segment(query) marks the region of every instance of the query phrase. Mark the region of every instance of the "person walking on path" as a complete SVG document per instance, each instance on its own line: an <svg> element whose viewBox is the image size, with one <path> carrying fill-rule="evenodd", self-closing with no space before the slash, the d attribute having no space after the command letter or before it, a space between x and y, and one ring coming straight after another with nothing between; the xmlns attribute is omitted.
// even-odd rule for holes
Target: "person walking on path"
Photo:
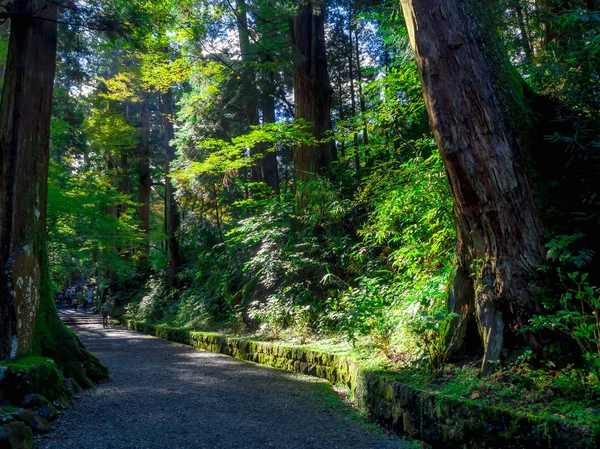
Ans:
<svg viewBox="0 0 600 449"><path fill-rule="evenodd" d="M83 287L81 286L76 289L76 296L77 302L79 307L84 307L85 310L84 303L84 296Z"/></svg>
<svg viewBox="0 0 600 449"><path fill-rule="evenodd" d="M110 306L108 302L108 301L103 304L103 306L101 310L103 327L108 329L108 322L110 311Z"/></svg>
<svg viewBox="0 0 600 449"><path fill-rule="evenodd" d="M85 304L85 309L91 308L93 300L93 294L94 292L92 288L89 288L87 291L86 295Z"/></svg>

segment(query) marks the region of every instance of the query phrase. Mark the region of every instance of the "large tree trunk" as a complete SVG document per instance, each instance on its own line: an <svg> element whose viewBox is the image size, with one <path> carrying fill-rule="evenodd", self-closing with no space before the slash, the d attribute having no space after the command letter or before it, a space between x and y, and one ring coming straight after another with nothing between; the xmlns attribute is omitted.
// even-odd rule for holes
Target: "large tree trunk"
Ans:
<svg viewBox="0 0 600 449"><path fill-rule="evenodd" d="M126 199L130 194L129 169L129 158L126 150L122 150L120 157L118 191ZM131 253L130 248L119 247L117 250L124 261L129 260ZM123 201L119 206L117 213L118 217L127 213L129 208L129 204L127 201Z"/></svg>
<svg viewBox="0 0 600 449"><path fill-rule="evenodd" d="M13 4L8 55L0 109L0 266L3 272L8 261L18 250L25 249L33 260L24 274L32 292L26 303L18 304L12 292L19 286L4 278L0 284L0 342L0 360L15 355L35 353L53 357L67 376L73 376L84 385L89 384L88 376L96 378L107 377L106 369L86 351L79 341L62 323L57 313L50 284L46 246L47 189L51 111L57 40L57 5L44 0L18 0ZM15 329L5 325L7 312L20 314L20 325L15 334L20 338L14 339ZM13 344L25 341L19 336L20 328L35 329L27 345L20 345L15 352ZM20 307L26 310L12 310Z"/></svg>
<svg viewBox="0 0 600 449"><path fill-rule="evenodd" d="M256 85L256 77L255 68L251 65L255 60L250 42L247 17L246 5L245 0L236 0L236 16L241 56L243 65L242 70L242 86L245 103L245 109L248 126L255 126L259 124L258 107L258 91ZM253 167L253 178L255 169Z"/></svg>
<svg viewBox="0 0 600 449"><path fill-rule="evenodd" d="M149 253L150 213L151 180L150 165L150 113L147 100L148 99L144 98L141 105L141 142L138 148L138 215L139 229L142 234L143 238L140 248L142 260L147 260Z"/></svg>
<svg viewBox="0 0 600 449"><path fill-rule="evenodd" d="M319 141L325 138L332 128L330 113L332 90L327 69L327 63L324 30L324 5L319 1L300 2L297 15L293 21L293 42L297 49L297 59L294 72L294 85L295 113L296 119L302 119L312 124L308 131ZM335 157L335 149L333 140L314 145L304 144L296 146L294 150L294 172L296 181L306 181L316 179L322 170L327 167Z"/></svg>
<svg viewBox="0 0 600 449"><path fill-rule="evenodd" d="M162 95L163 117L163 128L165 143L165 182L166 186L165 205L167 236L168 268L168 286L173 287L176 283L178 269L181 263L180 255L179 242L177 238L177 232L179 228L180 220L179 214L175 197L175 189L172 180L169 175L171 170L171 165L175 158L175 147L170 143L174 138L173 115L173 101L171 89Z"/></svg>
<svg viewBox="0 0 600 449"><path fill-rule="evenodd" d="M272 65L274 61L271 55L266 55L263 62L267 62L264 68L261 83L260 108L261 106L263 124L276 123L275 102L275 90L276 86L275 75ZM265 154L261 159L259 165L260 175L260 181L264 182L268 185L279 195L280 189L277 155L275 151L269 150L269 144L260 146L260 151Z"/></svg>
<svg viewBox="0 0 600 449"><path fill-rule="evenodd" d="M474 314L484 348L483 374L490 373L501 356L505 332L522 328L537 309L537 271L544 257L543 233L530 186L522 162L522 152L518 140L519 131L515 129L522 117L509 122L509 116L519 113L517 91L521 84L512 77L511 68L499 45L493 28L482 33L478 25L486 13L483 2L459 0L402 0L402 6L421 77L431 125L450 181L454 203L454 215L457 228L457 268L453 305L460 314L468 307L468 314ZM455 350L462 346L466 319L457 331Z"/></svg>
<svg viewBox="0 0 600 449"><path fill-rule="evenodd" d="M514 6L517 17L520 33L521 41L526 58L531 59L533 55L531 46L524 18L522 5L521 4L521 0L513 0L512 4Z"/></svg>
<svg viewBox="0 0 600 449"><path fill-rule="evenodd" d="M8 46L9 30L8 23L10 23L6 21L0 24L0 91L1 93L6 66L6 50Z"/></svg>
<svg viewBox="0 0 600 449"><path fill-rule="evenodd" d="M247 15L247 6L245 0L236 0L237 9L236 13L240 48L243 65L243 91L246 102L245 106L247 122L249 127L259 125L259 100L263 111L263 123L275 123L274 97L271 102L267 102L265 111L265 99L264 94L259 97L259 92L257 88L257 78L256 69L253 65L256 59L250 42ZM279 182L277 172L277 163L276 154L272 151L268 151L269 146L260 144L250 150L251 155L263 154L252 167L252 181L257 182L263 182L270 186L275 192L279 193ZM265 85L265 83L261 83L263 88L274 95L274 84ZM274 83L273 75L271 76L270 83ZM272 114L269 109L270 103L272 107ZM266 69L272 73L272 68Z"/></svg>
<svg viewBox="0 0 600 449"><path fill-rule="evenodd" d="M128 156L127 152L123 151L120 156L120 161L119 174L120 176L118 188L120 194L126 197L130 194L129 175L129 163ZM126 202L122 202L119 208L119 215L127 213L130 205Z"/></svg>
<svg viewBox="0 0 600 449"><path fill-rule="evenodd" d="M268 49L273 47L272 41L279 39L280 27L280 22L273 10L273 2L269 1L262 4L259 14L260 18L258 22L263 44L262 53L260 57L261 67L259 79L259 106L262 112L262 124L276 123L276 112L275 99L277 94L276 90L277 86L276 73L274 68L275 62L272 52ZM275 151L268 151L270 144L265 144L260 147L260 150L264 155L260 162L260 170L261 180L268 185L279 195L280 191L280 184L277 155Z"/></svg>
<svg viewBox="0 0 600 449"><path fill-rule="evenodd" d="M366 115L366 104L362 89L362 74L359 42L358 27L355 27L355 43L356 57L357 71L358 89L360 104L361 118L363 126L363 135L364 155L367 165L371 165L370 157L368 129Z"/></svg>
<svg viewBox="0 0 600 449"><path fill-rule="evenodd" d="M271 66L273 62L271 55L267 55L265 58L267 65L263 70L263 74L261 82L260 106L262 113L262 120L263 124L276 123L275 102L275 86L276 88L275 74ZM259 180L270 186L278 196L280 192L280 185L278 169L277 153L271 149L269 144L264 144L259 146L259 151L264 154L258 164L259 172Z"/></svg>
<svg viewBox="0 0 600 449"><path fill-rule="evenodd" d="M356 104L354 79L354 66L353 57L354 53L353 46L353 34L352 19L349 20L349 40L348 63L350 83L351 109L351 113L354 119L356 115ZM357 132L354 129L353 134L354 156L356 174L359 175L360 171L360 157Z"/></svg>
<svg viewBox="0 0 600 449"><path fill-rule="evenodd" d="M255 67L252 65L255 59L252 48L250 44L247 15L247 8L245 0L236 0L236 17L240 50L242 62L242 80L240 88L243 94L246 119L248 128L259 125L258 104L258 90L256 86L256 76ZM253 182L262 182L260 166L259 164L254 164L251 170ZM253 156L258 152L258 145L250 149L250 155Z"/></svg>

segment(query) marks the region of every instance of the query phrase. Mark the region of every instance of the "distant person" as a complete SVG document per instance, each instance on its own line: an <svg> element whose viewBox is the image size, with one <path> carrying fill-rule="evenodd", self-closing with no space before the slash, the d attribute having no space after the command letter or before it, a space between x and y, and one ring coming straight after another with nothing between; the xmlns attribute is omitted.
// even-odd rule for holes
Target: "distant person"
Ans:
<svg viewBox="0 0 600 449"><path fill-rule="evenodd" d="M93 301L93 296L94 292L93 289L89 288L86 294L86 301L85 299L86 309L91 308Z"/></svg>
<svg viewBox="0 0 600 449"><path fill-rule="evenodd" d="M110 306L108 302L105 302L101 310L103 327L108 329L108 323L110 311Z"/></svg>
<svg viewBox="0 0 600 449"><path fill-rule="evenodd" d="M76 289L76 298L79 306L83 306L85 310L85 307L83 290L80 286L80 288Z"/></svg>
<svg viewBox="0 0 600 449"><path fill-rule="evenodd" d="M83 310L86 311L88 310L90 303L88 301L88 294L86 293L83 297Z"/></svg>

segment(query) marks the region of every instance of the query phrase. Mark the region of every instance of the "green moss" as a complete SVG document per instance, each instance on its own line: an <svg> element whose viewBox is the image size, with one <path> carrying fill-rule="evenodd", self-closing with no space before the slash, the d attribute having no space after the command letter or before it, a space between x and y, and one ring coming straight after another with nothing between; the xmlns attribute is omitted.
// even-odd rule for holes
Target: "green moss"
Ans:
<svg viewBox="0 0 600 449"><path fill-rule="evenodd" d="M422 370L406 368L395 373L385 369L385 365L374 359L356 360L353 355L312 350L305 346L281 345L216 334L191 331L128 321L130 328L176 341L184 340L193 346L286 370L320 377L345 388L350 399L365 416L370 416L400 433L405 433L435 445L450 448L460 447L515 448L536 446L550 448L558 445L588 448L595 447L598 431L597 416L588 413L586 422L553 416L551 411L530 412L499 400L504 390L503 399L516 399L522 394L519 389L497 387L486 390L481 389L491 382L490 378L483 381L478 378L476 368L467 368L434 376Z"/></svg>
<svg viewBox="0 0 600 449"><path fill-rule="evenodd" d="M11 402L16 403L24 396L31 393L39 394L53 400L60 398L65 396L66 390L64 383L64 379L56 364L52 358L29 356L12 361L1 363L2 371L0 378L0 384L5 395Z"/></svg>
<svg viewBox="0 0 600 449"><path fill-rule="evenodd" d="M92 381L108 380L108 371L95 356L88 352L80 340L61 320L56 309L49 278L47 262L42 269L40 293L40 303L36 323L33 354L49 357L55 360L65 377L74 378L81 387L88 387L92 385Z"/></svg>
<svg viewBox="0 0 600 449"><path fill-rule="evenodd" d="M21 369L28 370L34 366L39 365L45 365L49 363L54 364L54 361L49 359L45 357L31 356L26 356L13 361L6 361L0 362L0 366L6 367L10 369Z"/></svg>

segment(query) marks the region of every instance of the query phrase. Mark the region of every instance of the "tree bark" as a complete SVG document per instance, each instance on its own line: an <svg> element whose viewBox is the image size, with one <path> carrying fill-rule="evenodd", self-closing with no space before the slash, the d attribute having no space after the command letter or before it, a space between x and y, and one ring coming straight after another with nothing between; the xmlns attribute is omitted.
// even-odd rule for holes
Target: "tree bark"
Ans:
<svg viewBox="0 0 600 449"><path fill-rule="evenodd" d="M31 287L39 292L39 307L32 306L27 316L36 324L32 347L24 349L33 353L53 357L66 376L72 376L83 385L89 385L89 377L100 378L107 377L106 369L100 365L97 359L89 354L78 340L62 323L56 311L49 278L46 242L47 191L51 110L56 61L57 35L57 4L44 0L16 0L12 6L14 14L11 19L9 45L0 111L0 267L4 267L11 255L21 248L29 247L41 271L37 285ZM11 286L4 282L0 283L0 322L5 323L5 312L9 301ZM2 325L0 359L10 356L11 345L6 340L11 330Z"/></svg>
<svg viewBox="0 0 600 449"><path fill-rule="evenodd" d="M4 21L0 26L0 87L0 94L1 92L5 73L6 65L6 58L7 56L6 51L8 44L9 34L9 30L8 23L10 22Z"/></svg>
<svg viewBox="0 0 600 449"><path fill-rule="evenodd" d="M454 304L456 312L471 314L475 317L484 349L482 373L489 374L501 356L505 332L523 327L538 309L538 288L537 271L544 258L543 233L529 182L522 164L522 155L516 121L509 121L510 109L519 101L515 91L521 85L511 77L511 68L505 54L493 50L500 48L494 31L481 32L477 27L486 11L481 2L461 0L402 0L404 14L423 85L425 101L431 124L451 185L457 234L457 273L460 278L455 280ZM459 339L452 351L460 349ZM467 325L468 320L461 320L461 327ZM454 331L464 335L463 328Z"/></svg>
<svg viewBox="0 0 600 449"><path fill-rule="evenodd" d="M128 198L130 193L129 170L129 158L126 150L122 150L120 157L119 172L118 191L124 198ZM124 248L120 246L116 249L123 260L128 261L131 255L131 248L127 247ZM128 201L124 200L119 206L117 213L117 218L127 213L129 209Z"/></svg>
<svg viewBox="0 0 600 449"><path fill-rule="evenodd" d="M293 42L297 50L297 59L294 71L294 83L295 115L296 119L302 119L310 123L309 132L319 141L325 138L332 128L330 112L332 93L327 67L324 26L324 15L322 2L317 1L300 3L298 12L293 21ZM306 181L316 179L324 168L326 168L335 157L334 142L330 140L316 145L302 144L295 147L294 152L294 173L296 181Z"/></svg>
<svg viewBox="0 0 600 449"><path fill-rule="evenodd" d="M248 28L247 13L245 0L236 0L236 14L238 33L242 63L242 85L245 102L245 109L248 126L255 126L259 124L258 109L258 91L256 87L256 75L255 70L252 64L255 60L250 43ZM253 179L255 170L253 167Z"/></svg>
<svg viewBox="0 0 600 449"><path fill-rule="evenodd" d="M175 189L172 180L169 175L171 171L171 165L175 158L175 149L171 142L174 138L174 132L173 121L174 117L172 92L170 89L162 95L163 115L162 113L165 151L165 182L166 186L165 205L167 236L168 268L167 284L170 288L176 285L177 275L179 267L181 263L179 243L177 236L180 223L180 218L175 195Z"/></svg>
<svg viewBox="0 0 600 449"><path fill-rule="evenodd" d="M57 34L56 26L45 22L57 18L57 7L40 0L34 1L17 1L14 6L17 16L11 20L10 36L0 114L0 267L4 267L13 253L26 246L31 246L40 267L44 262L42 256L45 245L46 231L46 209L49 154L50 120L54 76ZM10 356L12 346L9 326L2 326L2 345L5 349L0 355L1 360ZM3 302L2 313L6 315L6 304L10 302L10 287L3 281L0 290L0 298ZM42 10L38 19L34 19L33 15ZM32 319L34 323L37 310L33 310Z"/></svg>
<svg viewBox="0 0 600 449"><path fill-rule="evenodd" d="M356 115L356 101L354 79L354 69L353 56L354 52L353 41L353 31L350 18L349 31L349 41L348 62L350 83L351 105L351 113L354 119ZM360 158L358 140L358 136L356 130L353 130L354 159L355 163L355 167L356 175L358 176L360 172Z"/></svg>
<svg viewBox="0 0 600 449"><path fill-rule="evenodd" d="M140 248L142 259L147 259L149 255L150 211L151 180L150 165L150 114L147 99L143 98L141 106L141 142L138 148L138 215L139 229L142 234L143 238Z"/></svg>
<svg viewBox="0 0 600 449"><path fill-rule="evenodd" d="M528 35L525 23L522 6L520 2L522 0L513 0L513 4L516 12L521 36L521 40L524 52L527 59L531 60L532 56L533 56L532 49Z"/></svg>
<svg viewBox="0 0 600 449"><path fill-rule="evenodd" d="M275 73L272 67L273 61L272 55L268 54L263 57L263 72L260 85L261 90L260 99L260 106L262 113L262 124L276 123L275 102L276 86ZM259 162L260 175L259 180L264 182L272 188L278 196L280 192L280 186L278 168L277 153L274 151L268 151L269 144L260 145L259 149L264 155Z"/></svg>
<svg viewBox="0 0 600 449"><path fill-rule="evenodd" d="M249 37L247 14L247 6L245 0L236 0L237 9L236 14L241 55L243 66L243 88L247 122L249 127L259 125L259 101L263 114L263 123L275 123L274 88L274 76L272 68L267 66L264 79L261 83L264 92L261 96L257 87L257 76L256 69L253 65L256 61ZM252 167L251 172L253 182L265 182L277 193L279 193L279 185L276 154L269 150L269 145L258 145L250 150L250 155L263 154ZM266 55L265 59L269 60L271 55ZM268 96L273 96L269 100Z"/></svg>
<svg viewBox="0 0 600 449"><path fill-rule="evenodd" d="M362 73L360 57L360 48L359 43L358 28L355 28L355 47L356 53L357 75L358 84L359 102L360 106L361 116L363 127L363 135L364 155L366 164L369 165L371 164L370 158L369 141L368 129L367 125L366 114L366 105L365 100L362 89Z"/></svg>

